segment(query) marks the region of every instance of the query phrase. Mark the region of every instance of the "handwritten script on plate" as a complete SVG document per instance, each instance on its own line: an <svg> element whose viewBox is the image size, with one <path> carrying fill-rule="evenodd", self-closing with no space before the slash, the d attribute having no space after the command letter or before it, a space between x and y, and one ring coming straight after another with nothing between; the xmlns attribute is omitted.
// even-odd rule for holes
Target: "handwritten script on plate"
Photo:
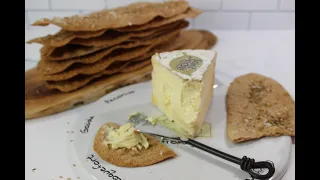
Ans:
<svg viewBox="0 0 320 180"><path fill-rule="evenodd" d="M100 163L97 159L93 159L94 157L94 156L92 153L91 155L86 158L86 159L90 160L93 164L92 169L97 170L99 170L108 177L109 177L109 179L117 180L121 180L121 178L115 175L116 171L114 170L108 170L100 164Z"/></svg>
<svg viewBox="0 0 320 180"><path fill-rule="evenodd" d="M114 101L118 99L123 97L124 96L135 93L135 91L130 91L128 92L119 94L119 95L107 100L104 100L105 103L109 104Z"/></svg>
<svg viewBox="0 0 320 180"><path fill-rule="evenodd" d="M95 116L90 116L87 120L87 121L83 130L81 128L80 132L83 133L87 133L89 130L90 125L92 120L94 117Z"/></svg>

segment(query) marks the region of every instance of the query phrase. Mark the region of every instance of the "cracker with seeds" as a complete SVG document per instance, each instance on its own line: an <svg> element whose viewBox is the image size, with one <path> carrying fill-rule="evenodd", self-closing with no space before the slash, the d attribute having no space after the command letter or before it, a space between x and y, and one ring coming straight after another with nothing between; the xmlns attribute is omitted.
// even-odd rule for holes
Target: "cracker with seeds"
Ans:
<svg viewBox="0 0 320 180"><path fill-rule="evenodd" d="M147 37L164 34L162 33L164 32L171 31L183 25L187 26L190 23L184 20L180 20L157 28L154 28L141 31L134 32L120 33L114 33L117 35L104 34L101 36L96 37L87 39L76 39L72 40L69 44L77 44L85 46L102 46L107 45L111 46L127 41L138 40L142 38Z"/></svg>
<svg viewBox="0 0 320 180"><path fill-rule="evenodd" d="M89 65L95 63L103 58L109 55L109 58L116 59L120 61L125 61L136 57L141 55L145 53L156 45L165 43L166 41L170 41L174 42L177 38L176 37L179 32L180 28L168 33L159 35L152 38L144 39L137 40L137 39L130 41L132 42L127 42L121 43L111 47L100 50L94 53L66 60L60 61L50 61L45 58L41 59L37 67L39 71L46 75L56 74L62 72L71 66L76 63L81 64L84 66L91 66ZM100 67L104 66L100 64ZM119 54L117 55L114 54Z"/></svg>
<svg viewBox="0 0 320 180"><path fill-rule="evenodd" d="M190 24L186 21L182 21L170 27L159 31L153 31L140 33L140 35L135 34L128 37L112 40L116 36L108 36L108 38L103 38L99 35L98 40L95 37L92 41L91 39L87 41L87 45L90 44L94 46L86 46L79 44L68 44L64 46L60 47L51 47L44 45L40 50L41 55L43 59L48 60L57 61L61 61L72 58L76 57L80 57L89 54L93 53L102 49L108 48L121 43L127 42L138 41L142 41L154 38L155 37L171 33L178 30L181 30Z"/></svg>
<svg viewBox="0 0 320 180"><path fill-rule="evenodd" d="M35 38L28 41L26 42L29 44L34 43L38 43L44 45L46 45L52 47L60 47L70 43L75 44L77 44L75 42L81 39L88 39L96 37L103 35L109 34L116 31L119 32L124 33L128 33L133 32L137 33L140 31L156 29L162 28L160 27L171 24L182 20L186 18L193 18L201 14L201 11L190 7L187 11L183 13L170 18L157 18L145 24L137 26L132 26L116 29L107 29L96 31L68 31L63 29L58 32L58 33L51 35L52 34L42 37Z"/></svg>
<svg viewBox="0 0 320 180"><path fill-rule="evenodd" d="M106 126L110 127L119 128L120 126L114 123L106 123L99 129L95 137L94 144L94 151L104 160L108 162L117 166L124 167L140 167L149 166L160 162L177 156L176 153L160 142L154 138L148 135L145 135L149 143L149 148L143 148L140 150L126 149L128 148L113 149L104 143L106 137L105 130Z"/></svg>
<svg viewBox="0 0 320 180"><path fill-rule="evenodd" d="M150 59L147 59L143 61L133 62L125 62L127 63L118 62L112 63L112 65L106 69L98 73L91 75L79 75L74 77L70 79L59 81L47 81L47 87L50 89L57 89L61 91L62 92L70 92L80 88L86 85L92 81L93 80L98 78L102 76L108 75L110 76L120 72L122 73L126 73L133 72L139 69L143 68L147 66L151 66L151 62Z"/></svg>
<svg viewBox="0 0 320 180"><path fill-rule="evenodd" d="M55 25L69 31L96 31L104 29L119 28L128 26L139 25L144 24L152 20L157 17L169 18L173 17L186 11L189 7L188 1L167 1L163 3L156 3L140 2L134 3L129 5L116 8L103 10L96 12L90 13L86 15L75 15L68 17L55 17L51 19L47 18L41 19L37 21L32 24L34 26L47 26L51 24Z"/></svg>
<svg viewBox="0 0 320 180"><path fill-rule="evenodd" d="M105 69L110 65L109 58L107 55L112 52L107 51L109 52L103 52L104 56L95 54L95 55L103 58L94 63L90 64L85 64L81 63L77 64L74 66L66 69L58 74L57 74L56 70L51 70L50 73L51 71L50 75L53 71L56 72L54 76L60 76L64 79L69 79L67 78L73 77L80 74L85 74L85 75L98 73ZM137 41L136 46L143 45L154 45L161 44L175 38L179 33L179 30L176 31L172 32L143 42L138 42ZM123 47L122 45L118 45L117 47ZM39 66L38 69L41 69L42 66ZM60 67L63 64L59 64ZM56 67L52 66L52 69ZM64 68L60 68L58 69L62 69ZM132 46L134 45L129 45ZM96 58L98 57L93 57Z"/></svg>
<svg viewBox="0 0 320 180"><path fill-rule="evenodd" d="M230 141L236 143L272 136L295 136L295 107L294 102L289 93L284 89L280 83L268 77L254 73L250 73L238 77L231 83L228 89L226 100L227 110L227 135Z"/></svg>
<svg viewBox="0 0 320 180"><path fill-rule="evenodd" d="M48 61L40 60L37 67L43 74L45 80L65 80L74 77L78 73L65 73L65 75L59 74L64 71L72 70L72 66L78 64L78 68L82 66L81 63L88 66L97 62L101 60L100 65L107 68L110 62L117 61L128 61L135 58L141 56L149 51L156 44L148 45L144 45L133 47L131 46L136 46L132 43L127 44L116 46L113 48L108 49L102 52L99 52L95 54L80 58L71 59L67 61ZM103 56L104 54L108 54L107 56Z"/></svg>

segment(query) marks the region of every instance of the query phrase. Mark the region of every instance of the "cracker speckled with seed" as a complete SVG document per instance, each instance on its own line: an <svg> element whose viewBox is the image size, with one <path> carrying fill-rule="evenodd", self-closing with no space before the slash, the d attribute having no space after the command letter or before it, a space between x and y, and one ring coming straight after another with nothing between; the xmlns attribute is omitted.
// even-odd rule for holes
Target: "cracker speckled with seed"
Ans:
<svg viewBox="0 0 320 180"><path fill-rule="evenodd" d="M107 66L106 67L106 70L113 62L124 61L137 62L146 60L151 58L151 56L158 52L158 53L162 52L175 50L180 48L185 42L184 41L186 37L184 35L180 35L172 41L170 41L166 43L158 45L152 48L152 46L147 46L131 49L122 53L120 53L114 56L108 57L106 57L100 61L108 61L108 63L103 65ZM69 79L77 75L78 74L71 74L68 76L65 75L61 76L60 73L56 73L58 74L47 75L43 75L42 79L49 81L60 81ZM124 70L120 72L125 72L128 70L124 69ZM141 55L137 57L136 58L137 55ZM41 60L40 63L38 64L41 64Z"/></svg>
<svg viewBox="0 0 320 180"><path fill-rule="evenodd" d="M37 43L49 46L50 47L60 47L70 43L76 44L75 42L81 39L87 39L97 37L102 35L109 34L112 32L116 31L120 32L125 33L133 32L138 33L138 31L141 31L160 28L162 26L170 24L181 20L187 18L193 18L202 13L198 10L193 8L188 8L188 10L187 11L183 13L170 18L157 18L145 24L137 26L133 26L116 29L107 29L96 31L68 31L63 29L61 30L57 33L52 35L48 35L43 37L40 37L27 41L28 44L33 43Z"/></svg>
<svg viewBox="0 0 320 180"><path fill-rule="evenodd" d="M63 46L67 44L72 40L76 38L86 39L99 36L105 33L108 30L92 31L67 31L63 29L60 30L60 31L55 34L51 35L51 34L41 37L37 37L26 42L28 43L26 44L37 43L44 45L44 44L50 47L59 47Z"/></svg>
<svg viewBox="0 0 320 180"><path fill-rule="evenodd" d="M188 9L189 5L187 1L169 1L162 3L154 3L142 2L134 3L129 5L107 10L103 10L85 15L75 15L67 17L55 17L51 19L47 18L41 19L33 23L32 25L37 26L46 26L52 24L60 27L63 29L70 31L96 31L104 29L117 28L129 26L138 25L144 24L152 20L157 17L169 18L175 16L184 12Z"/></svg>
<svg viewBox="0 0 320 180"><path fill-rule="evenodd" d="M92 38L86 39L81 39L79 40L75 39L75 42L71 42L61 47L49 47L45 44L40 50L42 58L46 60L61 61L75 57L79 57L101 50L99 49L104 49L124 42L128 42L132 41L139 40L143 41L144 39L156 36L170 32L176 29L186 28L190 24L186 21L182 20L169 25L155 29L146 30L134 33L127 33L125 34L114 31L108 34Z"/></svg>
<svg viewBox="0 0 320 180"><path fill-rule="evenodd" d="M87 57L85 58L59 62L47 61L40 61L37 68L42 72L47 72L42 74L45 76L43 76L45 80L55 80L53 81L69 79L73 77L78 74L76 73L60 73L67 69L72 70L72 68L68 68L74 64L78 63L78 67L83 65L81 65L81 64L89 66L91 63L91 65L99 61L100 61L100 65L106 68L107 68L110 63L106 62L109 61L109 62L118 61L128 61L131 59L138 57L147 52L152 48L152 45L139 46L134 48L132 48L132 44L125 44L127 45L118 46L109 50L103 51L105 52L98 53L94 56ZM104 57L100 57L111 51L114 51L108 55Z"/></svg>
<svg viewBox="0 0 320 180"><path fill-rule="evenodd" d="M173 41L168 41L167 43L161 44L157 46L156 46L149 51L144 54L141 56L135 58L130 61L140 61L145 59L152 58L150 57L156 53L159 53L169 51L180 49L183 44L185 44L185 39L186 37L184 35L180 34L180 35L176 37Z"/></svg>
<svg viewBox="0 0 320 180"><path fill-rule="evenodd" d="M114 51L118 51L123 50L122 56L116 59L123 60L127 60L134 57L130 57L131 55L138 56L144 53L154 46L169 40L173 41L173 37L177 32L177 30L173 30L172 32L161 34L152 38L148 37L144 39L134 39L130 42L118 44L109 48L103 49L97 52L87 55L62 61L50 61L45 59L41 59L38 65L39 71L46 75L51 74L55 74L61 72L65 70L70 66L75 63L87 64L91 64L96 62L108 55L112 55ZM184 26L177 29L179 30L186 26ZM142 46L146 46L142 48L137 48ZM127 50L130 53L126 53Z"/></svg>
<svg viewBox="0 0 320 180"><path fill-rule="evenodd" d="M103 58L103 57L110 53L109 50L107 54L105 51L103 55L99 54L95 56L102 56L102 59L94 63L90 64L78 64L75 66L68 68L68 70L63 71L59 73L59 76L65 76L69 78L79 74L94 74L99 72L103 70L109 66L107 65L110 65L108 58L109 57ZM160 36L150 40L137 43L136 42L136 46L141 45L145 45L152 44L154 45L161 44L168 41L169 40L174 40L174 38L178 35L180 30L177 30L161 36ZM43 66L39 66L38 69L39 69ZM122 45L117 46L120 48L121 46ZM51 70L51 72L53 71L55 70ZM96 58L98 57L93 57ZM66 78L61 78L64 79Z"/></svg>
<svg viewBox="0 0 320 180"><path fill-rule="evenodd" d="M150 60L148 58L147 60L136 62L128 62L122 63L124 62L113 63L111 66L104 70L98 73L91 75L76 76L76 77L67 80L59 81L48 81L46 86L50 89L58 89L63 92L68 92L73 91L84 86L90 82L91 81L104 75L112 75L120 72L125 73L133 72L134 71L142 68L151 64Z"/></svg>
<svg viewBox="0 0 320 180"><path fill-rule="evenodd" d="M107 45L111 46L114 45L130 40L139 39L145 37L147 37L153 35L158 35L168 30L173 30L177 28L182 25L187 26L188 26L188 22L184 20L180 20L157 28L154 28L141 31L134 32L120 33L116 33L109 35L110 34L105 34L101 36L96 37L87 39L75 39L69 43L72 44L77 44L85 46L103 46Z"/></svg>
<svg viewBox="0 0 320 180"><path fill-rule="evenodd" d="M120 167L140 167L149 166L177 156L176 153L160 142L154 138L148 135L145 135L149 143L149 147L146 149L144 148L140 150L133 150L124 148L116 149L112 149L107 146L102 142L104 141L103 136L105 136L104 131L105 126L113 127L115 128L119 128L119 125L112 123L106 123L99 129L96 135L94 142L94 149L97 154L104 160L110 163Z"/></svg>
<svg viewBox="0 0 320 180"><path fill-rule="evenodd" d="M268 77L254 73L250 73L238 77L231 83L228 89L226 101L227 107L227 135L230 141L237 143L261 138L271 136L283 136L281 135L291 136L295 136L295 107L294 102L289 93L284 89L280 83Z"/></svg>
<svg viewBox="0 0 320 180"><path fill-rule="evenodd" d="M154 28L167 24L184 19L190 18L194 18L201 14L202 12L201 10L190 7L186 10L186 11L173 17L167 18L160 17L156 18L151 21L147 23L142 25L128 26L116 29L117 31L122 32L126 32L139 31L144 30L150 28Z"/></svg>

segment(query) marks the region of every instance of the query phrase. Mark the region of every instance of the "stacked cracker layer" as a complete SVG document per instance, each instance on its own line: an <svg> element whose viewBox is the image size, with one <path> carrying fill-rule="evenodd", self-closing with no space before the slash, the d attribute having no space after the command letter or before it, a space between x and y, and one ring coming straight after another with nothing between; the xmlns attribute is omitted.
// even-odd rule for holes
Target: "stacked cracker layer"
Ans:
<svg viewBox="0 0 320 180"><path fill-rule="evenodd" d="M150 79L150 75L152 68L150 59L153 54L168 51L179 49L209 49L214 45L216 40L213 34L207 31L201 30L184 30L190 25L186 18L196 18L201 12L200 10L190 7L186 1L169 1L164 3L149 3L141 2L118 8L96 12L87 15L48 19L42 19L35 22L33 26L45 26L52 24L60 27L62 29L55 34L37 38L28 41L27 43L38 43L43 45L40 51L41 59L36 68L38 79L43 80L43 85L37 89L28 87L26 82L26 92L27 100L33 94L38 94L30 91L37 91L41 96L47 92L51 91L56 93L69 93L81 90L99 81L104 82L105 89L112 89L125 85L144 81ZM126 77L136 78L132 81L124 83L124 79L129 79Z"/></svg>

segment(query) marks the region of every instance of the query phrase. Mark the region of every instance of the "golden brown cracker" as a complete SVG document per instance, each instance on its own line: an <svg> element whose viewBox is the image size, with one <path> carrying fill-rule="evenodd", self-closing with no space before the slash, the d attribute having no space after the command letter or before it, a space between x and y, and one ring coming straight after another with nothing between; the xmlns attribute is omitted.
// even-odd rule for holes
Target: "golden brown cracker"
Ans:
<svg viewBox="0 0 320 180"><path fill-rule="evenodd" d="M288 92L284 89L280 83L268 77L254 73L250 73L238 77L231 83L228 89L226 101L227 107L227 135L230 141L237 143L261 138L271 136L283 136L281 135L291 136L295 136L295 107L294 102Z"/></svg>
<svg viewBox="0 0 320 180"><path fill-rule="evenodd" d="M187 1L170 1L162 3L153 3L139 2L135 3L125 6L107 10L103 10L85 15L75 15L68 17L55 17L51 19L46 18L38 20L31 25L36 26L46 26L52 24L60 27L63 29L70 31L96 31L104 29L118 28L128 26L139 25L144 24L150 21L156 17L162 17L167 18L175 16L184 12L188 9L189 5Z"/></svg>
<svg viewBox="0 0 320 180"><path fill-rule="evenodd" d="M72 77L73 77L79 74L94 74L99 72L105 69L109 65L108 58L109 57L106 57L92 64L77 64L71 68L71 67L67 70L54 75L52 76L62 76L59 78L63 79L66 79ZM146 44L154 44L152 45L160 44L174 38L179 34L179 30L175 31L177 32L174 32L161 36L158 37L149 41L142 41ZM43 72L41 69L41 66L39 66L39 70ZM50 72L56 72L55 70L51 70ZM46 68L46 72L48 72L48 71ZM138 44L142 43L143 42L138 42L140 43ZM106 53L103 54L107 55ZM97 55L100 56L102 55Z"/></svg>
<svg viewBox="0 0 320 180"><path fill-rule="evenodd" d="M111 32L116 31L124 33L140 31L156 28L160 28L162 26L170 24L181 20L185 18L193 18L197 16L202 12L198 10L193 8L189 8L187 11L182 14L180 14L171 18L156 18L150 22L146 24L138 26L133 26L117 29L107 29L96 31L71 31L61 30L56 34L52 35L48 35L44 37L41 37L29 40L27 43L34 43L45 44L50 47L59 47L63 46L67 44L74 39L87 39L100 36L103 34L108 34Z"/></svg>
<svg viewBox="0 0 320 180"><path fill-rule="evenodd" d="M79 75L70 79L59 81L47 81L47 87L50 89L57 89L61 91L62 92L70 92L80 88L84 86L90 82L91 81L102 76L107 75L112 75L117 73L123 70L128 67L131 67L126 71L126 73L136 71L134 70L140 69L143 67L150 65L150 63L146 63L145 61L140 61L140 62L133 64L129 62L117 62L113 63L110 67L98 73L90 75ZM132 67L129 66L134 66Z"/></svg>
<svg viewBox="0 0 320 180"><path fill-rule="evenodd" d="M148 57L147 59L140 61L136 62L138 61L134 62L129 62L128 66L127 66L123 69L122 69L118 72L122 73L126 73L134 71L143 67L151 64L151 61Z"/></svg>
<svg viewBox="0 0 320 180"><path fill-rule="evenodd" d="M60 81L47 81L47 88L52 89L57 89L62 92L70 92L80 88L84 86L90 82L91 81L102 76L109 75L111 76L112 75L120 71L120 70L125 68L129 63L130 62L125 62L127 63L115 63L115 65L112 65L108 68L98 73L91 75L79 75L69 79Z"/></svg>
<svg viewBox="0 0 320 180"><path fill-rule="evenodd" d="M173 41L169 41L166 43L158 45L154 47L149 51L143 54L143 55L132 59L131 61L140 61L149 58L156 53L159 53L168 51L172 51L180 48L185 42L185 37L180 33L178 37Z"/></svg>
<svg viewBox="0 0 320 180"><path fill-rule="evenodd" d="M60 31L55 34L51 35L52 34L42 37L35 38L28 41L27 40L27 44L35 43L44 44L45 44L50 47L59 47L63 46L67 44L72 40L76 38L86 39L95 37L100 36L106 32L108 30L90 31L67 31L63 29L60 30Z"/></svg>
<svg viewBox="0 0 320 180"><path fill-rule="evenodd" d="M40 51L41 53L42 59L49 60L65 60L77 57L80 57L106 48L111 47L123 42L119 41L111 41L108 39L102 39L98 41L97 42L99 46L85 46L77 44L68 44L65 46L56 48L52 47L43 46ZM158 32L152 32L150 35L149 32L142 33L143 35L147 35L149 36L139 37L131 37L131 39L117 39L119 40L128 41L126 42L139 41L145 41L161 35L169 34L178 30L180 30L188 26L189 23L187 21L183 21L171 27ZM93 41L92 44L93 44L97 43Z"/></svg>
<svg viewBox="0 0 320 180"><path fill-rule="evenodd" d="M65 60L77 57L79 57L90 54L92 53L109 47L109 45L97 47L91 47L74 44L68 44L64 46L56 48L54 47L49 47L45 45L41 47L40 51L41 59L48 60Z"/></svg>
<svg viewBox="0 0 320 180"><path fill-rule="evenodd" d="M146 29L159 27L163 25L164 25L177 21L188 18L194 18L201 14L202 12L201 10L189 7L184 13L176 15L176 16L168 18L158 17L147 23L142 25L137 25L124 27L116 29L117 31L122 32L129 32L145 30Z"/></svg>
<svg viewBox="0 0 320 180"><path fill-rule="evenodd" d="M70 73L70 76L62 76L58 74L71 66L72 65L77 63L86 64L92 64L97 62L98 61L115 61L113 60L120 61L126 61L137 57L149 51L152 47L152 45L143 45L135 47L136 43L128 43L130 44L125 44L113 47L97 53L90 55L72 59L65 61L52 61L40 60L38 64L38 69L44 74L44 78L47 80L60 80L67 79L72 77ZM103 55L107 54L107 56Z"/></svg>
<svg viewBox="0 0 320 180"><path fill-rule="evenodd" d="M92 81L84 87L72 92L65 93L61 92L56 89L47 89L46 82L42 80L41 74L34 68L26 71L25 76L25 118L28 119L45 116L58 113L73 108L96 101L101 97L110 92L117 89L128 85L146 81L150 80L151 76L152 66L147 66L135 71L128 73L117 74L112 76L108 78L104 77L98 78Z"/></svg>
<svg viewBox="0 0 320 180"><path fill-rule="evenodd" d="M94 151L104 160L110 163L120 167L142 167L152 165L168 159L176 157L176 153L160 142L154 138L149 135L145 135L149 143L149 147L146 149L144 148L140 150L133 150L124 148L116 149L109 148L104 142L105 130L105 126L117 128L121 127L117 124L108 122L110 123L106 123L101 127L100 127L95 137L94 144Z"/></svg>
<svg viewBox="0 0 320 180"><path fill-rule="evenodd" d="M96 37L87 39L81 39L77 38L68 43L73 44L77 44L85 46L104 46L106 45L111 46L130 40L141 39L139 38L147 37L153 35L159 35L163 33L163 31L172 30L179 27L182 23L185 27L189 24L187 21L182 20L180 21L175 22L157 28L149 29L142 31L124 33L120 33L115 31L117 33L111 34L105 34L101 36Z"/></svg>

